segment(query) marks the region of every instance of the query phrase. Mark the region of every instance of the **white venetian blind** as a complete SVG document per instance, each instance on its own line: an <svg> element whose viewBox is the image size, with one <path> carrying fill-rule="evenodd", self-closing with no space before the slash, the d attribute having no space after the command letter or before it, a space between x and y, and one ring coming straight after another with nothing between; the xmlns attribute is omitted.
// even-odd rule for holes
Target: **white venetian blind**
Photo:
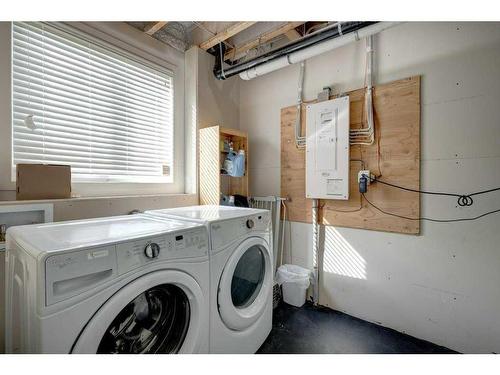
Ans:
<svg viewBox="0 0 500 375"><path fill-rule="evenodd" d="M13 22L13 91L13 163L38 163L71 165L73 181L150 182L172 182L173 160L173 78L169 70L153 67L150 63L117 50L101 42L97 42L79 33L70 32L44 23Z"/></svg>

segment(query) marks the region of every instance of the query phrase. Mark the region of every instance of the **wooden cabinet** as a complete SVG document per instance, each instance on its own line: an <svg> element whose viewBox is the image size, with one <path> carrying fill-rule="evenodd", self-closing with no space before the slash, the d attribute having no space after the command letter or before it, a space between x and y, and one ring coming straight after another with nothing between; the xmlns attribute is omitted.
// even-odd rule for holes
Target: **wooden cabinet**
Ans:
<svg viewBox="0 0 500 375"><path fill-rule="evenodd" d="M199 147L200 153L199 169L200 197L200 204L204 205L209 204L219 204L222 195L236 195L249 196L248 183L248 140L247 133L239 130L233 129L223 128L219 126L215 126L207 128L201 129L199 139L200 143ZM227 157L228 153L224 146L225 142L227 144L231 143L234 151L244 150L245 156L245 170L243 177L234 177L223 173L224 167L224 162Z"/></svg>

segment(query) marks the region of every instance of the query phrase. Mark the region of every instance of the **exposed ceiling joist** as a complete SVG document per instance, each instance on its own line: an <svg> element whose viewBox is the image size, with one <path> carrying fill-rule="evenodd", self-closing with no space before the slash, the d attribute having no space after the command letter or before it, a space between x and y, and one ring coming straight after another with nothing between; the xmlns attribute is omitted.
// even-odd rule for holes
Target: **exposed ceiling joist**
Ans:
<svg viewBox="0 0 500 375"><path fill-rule="evenodd" d="M275 29L261 35L257 38L246 43L244 45L233 48L227 51L224 56L224 60L232 59L233 60L239 58L249 50L269 41L288 32L293 30L300 25L304 24L304 22L289 22Z"/></svg>
<svg viewBox="0 0 500 375"><path fill-rule="evenodd" d="M204 50L207 50L216 45L228 39L256 23L257 22L239 22L229 27L223 31L218 33L212 37L205 41L201 43L199 47Z"/></svg>
<svg viewBox="0 0 500 375"><path fill-rule="evenodd" d="M144 32L149 35L153 35L154 34L165 26L167 25L168 21L157 21L159 22L155 22L149 25L145 28Z"/></svg>

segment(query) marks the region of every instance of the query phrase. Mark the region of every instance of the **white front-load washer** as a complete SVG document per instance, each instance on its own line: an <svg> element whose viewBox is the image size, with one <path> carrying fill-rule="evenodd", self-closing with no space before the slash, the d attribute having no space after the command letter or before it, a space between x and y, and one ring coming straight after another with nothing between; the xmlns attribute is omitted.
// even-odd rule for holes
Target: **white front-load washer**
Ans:
<svg viewBox="0 0 500 375"><path fill-rule="evenodd" d="M8 353L208 353L209 289L208 234L206 226L174 220L159 220L142 215L134 215L46 224L10 227L7 234L6 271L6 348Z"/></svg>
<svg viewBox="0 0 500 375"><path fill-rule="evenodd" d="M210 232L210 353L255 353L267 337L272 327L273 254L270 239L270 214L268 210L208 205L149 211L145 213L158 217L179 219L199 223L205 223Z"/></svg>

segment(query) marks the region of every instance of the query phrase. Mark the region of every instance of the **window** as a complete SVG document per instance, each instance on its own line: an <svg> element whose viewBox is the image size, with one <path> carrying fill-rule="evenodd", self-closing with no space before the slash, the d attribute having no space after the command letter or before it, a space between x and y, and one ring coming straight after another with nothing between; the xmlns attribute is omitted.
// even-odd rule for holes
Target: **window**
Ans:
<svg viewBox="0 0 500 375"><path fill-rule="evenodd" d="M169 70L154 66L141 58L126 54L103 42L98 42L80 33L44 23L14 22L13 26L12 61L13 171L15 177L15 164L23 163L71 164L73 182L173 182L173 131L174 127L173 110L173 76Z"/></svg>

